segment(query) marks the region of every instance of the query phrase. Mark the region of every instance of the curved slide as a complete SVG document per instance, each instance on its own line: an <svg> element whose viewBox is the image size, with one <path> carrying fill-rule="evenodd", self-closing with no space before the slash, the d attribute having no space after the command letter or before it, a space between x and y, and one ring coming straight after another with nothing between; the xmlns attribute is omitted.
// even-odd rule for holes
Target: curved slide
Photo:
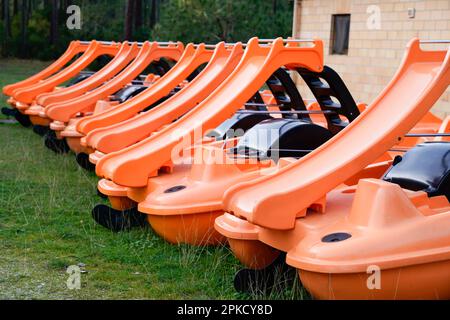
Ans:
<svg viewBox="0 0 450 320"><path fill-rule="evenodd" d="M179 43L175 46L161 47L156 43L144 42L136 58L124 69L115 77L102 86L91 91L81 96L62 102L55 103L48 105L45 109L47 116L52 119L63 122L67 122L78 113L91 106L95 106L96 102L119 90L134 79L153 61L165 57L176 60L182 55L184 48L183 44Z"/></svg>
<svg viewBox="0 0 450 320"><path fill-rule="evenodd" d="M3 89L3 93L8 96L12 96L14 90L32 85L51 76L60 70L68 63L78 54L86 51L89 46L90 42L72 41L69 45L65 52L55 61L43 70L32 76L28 78L10 85L6 85Z"/></svg>
<svg viewBox="0 0 450 320"><path fill-rule="evenodd" d="M221 85L196 107L176 122L168 126L157 134L146 139L132 146L105 156L98 162L96 169L97 175L107 178L120 185L132 187L146 187L149 175L155 172L165 164L171 160L173 150L181 143L184 137L190 137L193 142L195 133L207 131L214 128L231 116L254 95L271 75L280 67L284 66L296 68L301 67L320 72L323 68L323 45L321 41L315 40L312 47L303 47L290 43L285 46L283 39L279 38L269 45L260 45L258 38L252 38L248 43L244 54L239 64L233 72Z"/></svg>
<svg viewBox="0 0 450 320"><path fill-rule="evenodd" d="M225 210L261 226L273 229L286 230L294 227L296 217L305 215L308 207L341 183L361 170L394 145L423 117L444 92L450 83L450 51L421 51L419 39L413 39L408 46L408 50L399 69L389 84L375 100L371 106L344 130L313 152L271 176L267 176L253 181L239 184L229 189L223 199Z"/></svg>
<svg viewBox="0 0 450 320"><path fill-rule="evenodd" d="M216 47L213 56L208 64L199 75L194 78L184 89L159 105L128 120L108 127L95 129L86 136L86 144L104 153L109 153L120 150L133 144L147 137L153 132L170 123L183 115L202 101L218 86L219 86L234 69L242 57L243 51L241 44L226 48L225 43L219 43Z"/></svg>
<svg viewBox="0 0 450 320"><path fill-rule="evenodd" d="M204 44L200 44L196 49L193 44L189 44L177 64L173 67L153 85L146 89L134 98L115 107L94 115L86 117L77 124L77 130L82 133L86 134L94 129L111 125L124 121L134 116L139 112L150 106L166 96L178 85L200 66L210 60L212 55L213 51L206 49Z"/></svg>
<svg viewBox="0 0 450 320"><path fill-rule="evenodd" d="M43 107L55 102L74 98L91 90L103 84L104 82L109 80L126 67L131 60L134 59L139 51L139 46L135 43L123 42L119 51L112 60L97 72L88 78L72 86L63 88L59 90L48 93L44 93L37 96L36 100L37 104Z"/></svg>
<svg viewBox="0 0 450 320"><path fill-rule="evenodd" d="M107 55L114 56L118 51L120 47L120 43L103 44L94 40L90 44L88 49L84 52L82 56L75 61L66 68L41 82L36 83L28 87L16 89L13 93L13 98L20 102L29 104L33 102L37 95L44 92L48 92L52 90L57 86L73 77L95 60L98 56Z"/></svg>

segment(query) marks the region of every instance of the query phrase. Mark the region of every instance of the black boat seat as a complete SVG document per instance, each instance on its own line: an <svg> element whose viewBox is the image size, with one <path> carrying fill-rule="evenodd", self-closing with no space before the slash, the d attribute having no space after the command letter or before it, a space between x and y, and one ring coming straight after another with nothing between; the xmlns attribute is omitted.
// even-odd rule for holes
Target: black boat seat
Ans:
<svg viewBox="0 0 450 320"><path fill-rule="evenodd" d="M319 125L304 120L294 119L279 118L265 120L257 124L245 133L239 141L236 147L231 150L234 154L250 157L267 158L271 158L276 161L280 157L302 157L318 147L330 139L333 135L331 131Z"/></svg>
<svg viewBox="0 0 450 320"><path fill-rule="evenodd" d="M402 188L414 191L423 191L427 192L429 196L445 195L450 201L450 183L449 179L450 169L450 142L425 142L418 145L406 152L403 157L396 159L395 163L387 172L384 176L383 180L400 185Z"/></svg>

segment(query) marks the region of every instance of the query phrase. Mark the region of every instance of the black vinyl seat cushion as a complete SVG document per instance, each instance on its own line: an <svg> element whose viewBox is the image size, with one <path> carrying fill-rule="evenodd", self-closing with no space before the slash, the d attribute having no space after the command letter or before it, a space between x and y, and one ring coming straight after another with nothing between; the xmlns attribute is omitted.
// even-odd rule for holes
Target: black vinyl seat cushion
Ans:
<svg viewBox="0 0 450 320"><path fill-rule="evenodd" d="M397 184L406 189L416 191L422 190L428 193L429 196L445 195L450 200L450 183L449 179L450 169L450 142L427 142L418 145L411 149L389 169L382 179Z"/></svg>

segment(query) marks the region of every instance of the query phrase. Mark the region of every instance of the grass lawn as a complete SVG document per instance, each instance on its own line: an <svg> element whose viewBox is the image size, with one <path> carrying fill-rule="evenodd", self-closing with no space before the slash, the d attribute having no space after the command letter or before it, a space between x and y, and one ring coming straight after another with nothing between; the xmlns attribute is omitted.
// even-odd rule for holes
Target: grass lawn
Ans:
<svg viewBox="0 0 450 320"><path fill-rule="evenodd" d="M232 285L234 274L240 267L228 248L196 248L184 245L176 246L168 244L154 234L150 228L134 230L130 232L115 234L95 224L91 218L90 211L95 204L104 201L96 195L96 184L98 180L95 174L86 172L77 165L73 154L57 155L44 147L42 138L18 124L0 124L0 248L1 252L0 267L0 299L140 299L145 298L158 299L192 299L261 298L257 296L237 295ZM0 60L0 86L20 80L44 67L46 63L34 61L14 60ZM66 283L68 276L66 267L79 263L86 272L81 274L81 290L68 290ZM262 298L302 298L305 292L297 285L292 289L276 292ZM1 96L1 106L5 106L5 97Z"/></svg>

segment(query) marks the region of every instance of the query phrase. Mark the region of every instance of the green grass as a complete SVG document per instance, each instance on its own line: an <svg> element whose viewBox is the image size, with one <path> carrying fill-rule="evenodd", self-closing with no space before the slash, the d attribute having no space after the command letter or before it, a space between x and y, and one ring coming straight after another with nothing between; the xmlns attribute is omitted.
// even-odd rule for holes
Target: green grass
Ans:
<svg viewBox="0 0 450 320"><path fill-rule="evenodd" d="M0 59L0 98L1 108L7 104L5 104L7 97L3 95L2 90L3 86L22 80L28 76L38 72L47 66L50 62L45 62L33 60L6 59L5 59ZM7 117L0 113L0 119L4 119Z"/></svg>
<svg viewBox="0 0 450 320"><path fill-rule="evenodd" d="M91 218L90 211L95 204L103 201L96 194L97 176L78 167L72 154L56 155L44 147L42 138L17 124L0 124L0 248L1 252L0 267L0 299L127 299L158 298L169 299L302 298L305 293L299 286L266 295L257 294L250 296L235 294L232 283L234 274L240 267L227 247L213 248L209 247L197 248L183 245L175 246L168 244L147 228L115 234L95 224ZM46 63L16 60L0 60L0 86L20 80L44 67ZM80 290L68 290L66 284L67 277L66 267L75 264L84 264ZM2 96L2 107L5 100Z"/></svg>

